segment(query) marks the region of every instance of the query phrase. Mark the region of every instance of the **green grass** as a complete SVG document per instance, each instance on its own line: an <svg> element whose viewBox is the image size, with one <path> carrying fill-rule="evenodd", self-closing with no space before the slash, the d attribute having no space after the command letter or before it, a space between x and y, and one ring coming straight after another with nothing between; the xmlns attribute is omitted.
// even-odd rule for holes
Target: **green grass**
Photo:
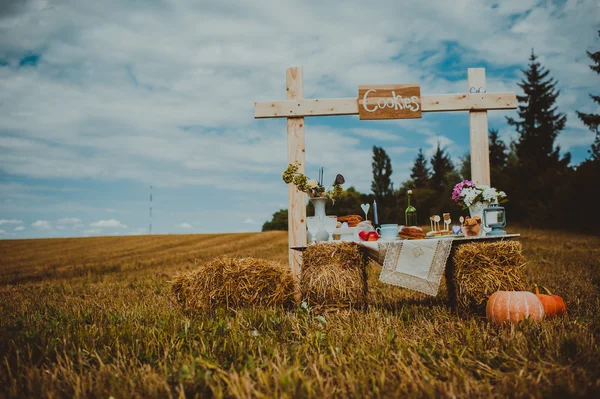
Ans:
<svg viewBox="0 0 600 399"><path fill-rule="evenodd" d="M287 234L280 232L211 236L206 235L0 241L0 397L197 397L490 397L600 397L600 351L597 340L600 324L600 238L523 229L525 254L530 261L526 270L529 281L544 285L564 297L569 308L568 316L535 324L495 327L479 316L458 314L446 307L444 290L437 299L377 282L378 266L369 266L369 309L321 313L300 307L292 312L279 309L248 309L210 314L183 312L169 297L169 280L178 272L194 268L194 263L221 254L248 255L286 261Z"/></svg>

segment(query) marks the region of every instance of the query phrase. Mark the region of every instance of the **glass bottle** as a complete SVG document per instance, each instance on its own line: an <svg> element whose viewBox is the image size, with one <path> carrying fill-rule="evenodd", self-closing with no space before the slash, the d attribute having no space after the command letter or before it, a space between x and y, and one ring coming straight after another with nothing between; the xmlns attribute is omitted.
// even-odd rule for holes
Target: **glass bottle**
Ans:
<svg viewBox="0 0 600 399"><path fill-rule="evenodd" d="M418 225L417 216L417 211L415 207L411 206L411 200L412 190L408 190L407 195L408 206L407 207L405 211L405 225L408 226L416 226Z"/></svg>

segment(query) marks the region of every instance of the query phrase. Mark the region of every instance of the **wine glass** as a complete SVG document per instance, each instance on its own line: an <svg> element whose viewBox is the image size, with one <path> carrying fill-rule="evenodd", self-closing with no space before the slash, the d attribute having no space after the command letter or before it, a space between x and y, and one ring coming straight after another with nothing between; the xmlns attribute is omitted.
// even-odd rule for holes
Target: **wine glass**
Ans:
<svg viewBox="0 0 600 399"><path fill-rule="evenodd" d="M309 232L311 235L311 243L314 244L316 243L316 233L318 232L320 225L320 218L313 216L306 218L307 228Z"/></svg>
<svg viewBox="0 0 600 399"><path fill-rule="evenodd" d="M329 234L329 238L328 241L333 241L333 231L336 229L337 225L337 216L326 216L325 220L324 221L324 227L328 234Z"/></svg>

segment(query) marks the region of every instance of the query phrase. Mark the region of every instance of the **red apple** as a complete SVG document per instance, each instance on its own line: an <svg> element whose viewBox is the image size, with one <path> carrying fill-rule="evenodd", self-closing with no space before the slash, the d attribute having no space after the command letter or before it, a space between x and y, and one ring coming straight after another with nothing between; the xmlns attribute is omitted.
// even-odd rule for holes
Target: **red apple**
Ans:
<svg viewBox="0 0 600 399"><path fill-rule="evenodd" d="M369 236L370 232L364 231L362 231L358 234L360 239L364 241L368 241Z"/></svg>

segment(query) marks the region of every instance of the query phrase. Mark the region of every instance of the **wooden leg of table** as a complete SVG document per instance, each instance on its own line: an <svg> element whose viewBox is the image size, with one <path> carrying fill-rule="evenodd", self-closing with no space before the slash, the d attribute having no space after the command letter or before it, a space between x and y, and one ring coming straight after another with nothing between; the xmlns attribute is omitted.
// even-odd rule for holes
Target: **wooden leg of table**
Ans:
<svg viewBox="0 0 600 399"><path fill-rule="evenodd" d="M446 285L448 298L448 303L449 307L455 310L457 307L457 294L455 281L454 276L455 269L454 260L454 255L457 247L453 247L450 254L446 267L445 272Z"/></svg>

